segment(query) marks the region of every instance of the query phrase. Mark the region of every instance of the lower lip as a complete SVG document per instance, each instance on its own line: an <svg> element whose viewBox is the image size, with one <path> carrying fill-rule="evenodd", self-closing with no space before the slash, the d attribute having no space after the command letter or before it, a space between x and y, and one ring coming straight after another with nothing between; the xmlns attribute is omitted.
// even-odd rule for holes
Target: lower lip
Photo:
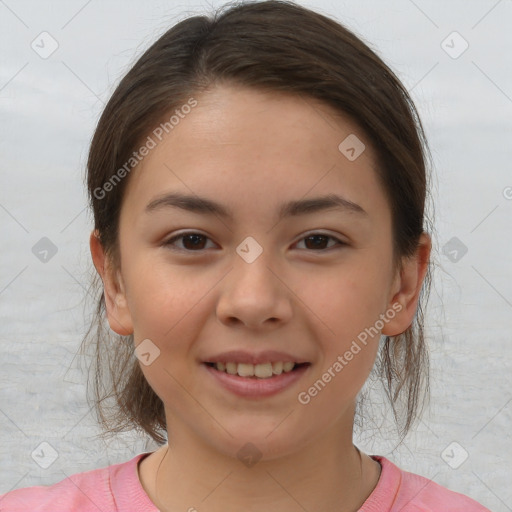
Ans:
<svg viewBox="0 0 512 512"><path fill-rule="evenodd" d="M203 363L202 366L226 389L239 396L256 398L272 396L292 386L308 371L310 365L304 365L295 370L264 379L253 377L241 377L237 375L232 375L222 371L219 371L212 367Z"/></svg>

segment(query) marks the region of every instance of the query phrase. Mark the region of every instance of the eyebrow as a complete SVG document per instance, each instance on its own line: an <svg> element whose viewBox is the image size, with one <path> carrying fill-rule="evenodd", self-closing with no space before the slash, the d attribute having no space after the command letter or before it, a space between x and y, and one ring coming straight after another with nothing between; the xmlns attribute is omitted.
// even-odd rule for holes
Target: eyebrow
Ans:
<svg viewBox="0 0 512 512"><path fill-rule="evenodd" d="M234 215L231 210L223 205L210 199L201 197L173 192L155 198L148 203L144 211L148 213L165 208L177 208L199 214L208 215L215 215L232 220ZM359 205L347 199L335 194L327 195L309 199L295 200L282 204L278 212L278 219L314 213L329 209L335 209L349 213L355 213L361 216L368 216L368 213Z"/></svg>

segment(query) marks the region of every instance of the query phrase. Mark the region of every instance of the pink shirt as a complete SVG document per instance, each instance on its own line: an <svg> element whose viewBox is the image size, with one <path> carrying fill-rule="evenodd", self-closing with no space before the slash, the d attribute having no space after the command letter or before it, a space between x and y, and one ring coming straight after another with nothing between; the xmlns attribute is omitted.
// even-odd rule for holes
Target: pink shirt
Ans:
<svg viewBox="0 0 512 512"><path fill-rule="evenodd" d="M138 478L137 463L149 453L140 454L126 462L72 475L68 478L49 486L35 486L13 490L0 496L0 512L159 512L144 490ZM491 512L486 508L462 494L454 492L426 478L400 469L390 461L381 456L371 456L381 464L382 470L378 484L358 512Z"/></svg>

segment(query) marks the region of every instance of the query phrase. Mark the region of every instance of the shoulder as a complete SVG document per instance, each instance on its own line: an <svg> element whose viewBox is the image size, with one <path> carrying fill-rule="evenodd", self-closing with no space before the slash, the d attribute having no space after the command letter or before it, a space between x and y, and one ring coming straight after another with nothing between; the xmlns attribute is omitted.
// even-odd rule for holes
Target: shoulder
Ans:
<svg viewBox="0 0 512 512"><path fill-rule="evenodd" d="M140 454L129 461L102 468L74 474L52 485L27 487L14 490L0 495L0 511L5 512L70 512L82 512L94 510L101 510L105 512L114 512L118 510L114 494L111 487L114 478L120 479L126 471L131 469L144 454Z"/></svg>
<svg viewBox="0 0 512 512"><path fill-rule="evenodd" d="M382 467L381 478L376 490L382 482L384 491L392 489L393 499L389 512L401 511L410 512L491 512L487 508L467 496L444 487L431 480L419 475L402 470L386 458L379 456L371 457L379 461Z"/></svg>

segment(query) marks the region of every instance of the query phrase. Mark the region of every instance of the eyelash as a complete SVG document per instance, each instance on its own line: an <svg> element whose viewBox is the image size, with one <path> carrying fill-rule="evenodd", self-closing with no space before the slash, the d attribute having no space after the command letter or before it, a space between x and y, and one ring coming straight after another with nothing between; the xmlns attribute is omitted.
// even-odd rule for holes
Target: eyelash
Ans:
<svg viewBox="0 0 512 512"><path fill-rule="evenodd" d="M209 240L211 240L207 236L200 233L190 231L192 232L186 232L175 236L163 243L164 246L168 247L172 250L191 253L195 252L200 253L207 249L192 250L180 248L173 246L174 242L187 236L194 235L198 235ZM308 238L312 237L321 236L330 239L334 240L338 242L338 246L341 247L349 245L344 242L333 236L323 233L318 232L313 232L304 237L297 242L298 243ZM336 246L325 249L316 250L314 249L309 249L309 251L318 252L325 252L329 250L334 248Z"/></svg>

